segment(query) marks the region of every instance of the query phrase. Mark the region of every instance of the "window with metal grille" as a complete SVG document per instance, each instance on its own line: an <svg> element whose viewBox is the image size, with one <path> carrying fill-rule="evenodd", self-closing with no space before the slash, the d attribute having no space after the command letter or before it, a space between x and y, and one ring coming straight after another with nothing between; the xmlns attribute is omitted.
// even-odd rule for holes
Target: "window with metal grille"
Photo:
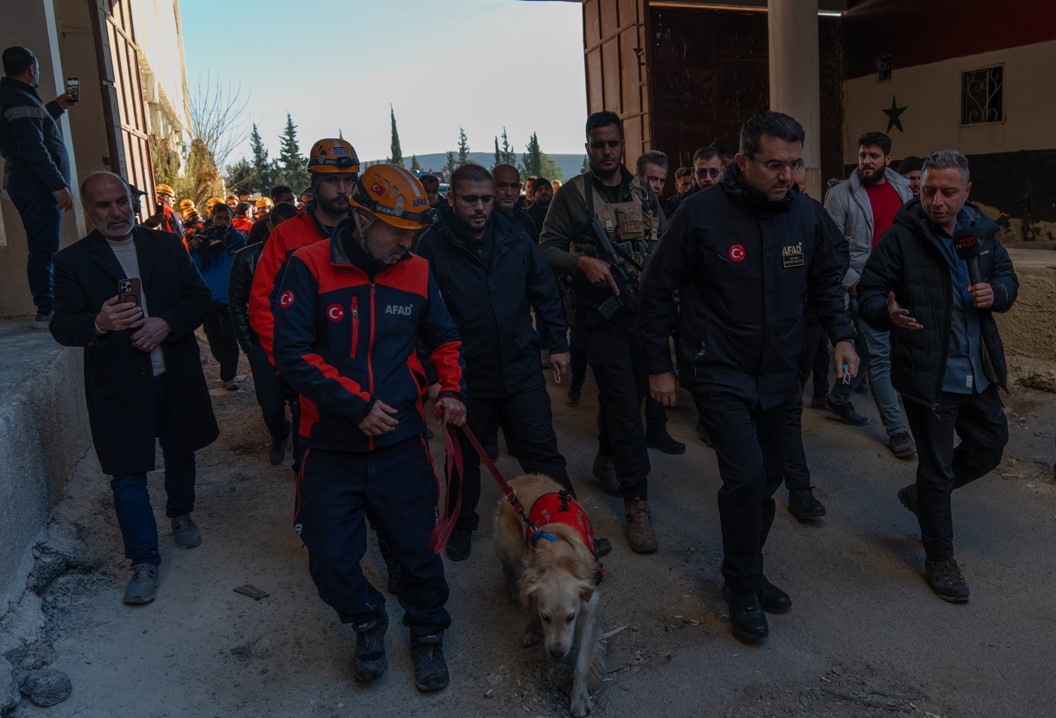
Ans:
<svg viewBox="0 0 1056 718"><path fill-rule="evenodd" d="M995 66L962 73L962 92L961 125L999 122L1003 121L1003 66Z"/></svg>

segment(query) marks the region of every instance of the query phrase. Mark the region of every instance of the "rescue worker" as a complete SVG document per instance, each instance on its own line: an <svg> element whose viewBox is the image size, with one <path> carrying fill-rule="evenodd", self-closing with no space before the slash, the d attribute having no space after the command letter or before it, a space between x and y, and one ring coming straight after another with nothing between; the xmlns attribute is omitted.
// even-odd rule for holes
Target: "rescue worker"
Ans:
<svg viewBox="0 0 1056 718"><path fill-rule="evenodd" d="M652 192L622 165L624 142L622 121L615 113L605 111L592 114L586 121L587 150L590 172L576 177L562 186L554 196L542 227L540 247L557 275L570 277L576 301L576 323L582 327L588 359L599 389L599 452L594 464L594 475L608 485L615 479L624 502L629 547L638 554L657 551L657 540L651 521L647 487L650 465L641 418L641 404L646 391L646 368L635 333L634 284L660 233L660 219ZM617 249L619 262L631 283L618 282L607 253L601 249L599 231Z"/></svg>
<svg viewBox="0 0 1056 718"><path fill-rule="evenodd" d="M722 573L733 633L743 641L756 641L769 635L765 612L781 613L791 608L791 598L764 577L762 551L776 511L772 495L782 481L782 443L788 402L801 399L798 366L804 343L804 305L809 302L833 341L838 376L856 373L859 361L853 347L854 334L843 300L840 263L823 218L813 202L791 187L800 166L804 134L801 124L783 113L765 112L750 118L741 129L740 152L718 186L706 187L683 200L644 274L639 311L639 329L648 358L651 394L667 407L676 404L676 383L668 341L673 324L674 294L678 291L680 353L691 358L691 377L683 377L701 408L707 432L714 445L723 484L717 495L724 551Z"/></svg>
<svg viewBox="0 0 1056 718"><path fill-rule="evenodd" d="M263 243L270 232L271 225L268 220L270 213L275 205L282 202L288 202L296 208L296 199L290 190L287 196L284 192L284 198L278 201L264 197L259 198L256 202L256 218L248 234L247 245ZM275 193L275 187L271 192Z"/></svg>
<svg viewBox="0 0 1056 718"><path fill-rule="evenodd" d="M256 211L254 221L257 222L266 222L273 205L271 200L266 197L261 197L255 201L255 205Z"/></svg>
<svg viewBox="0 0 1056 718"><path fill-rule="evenodd" d="M144 222L144 226L161 231L169 232L181 237L184 235L184 226L179 215L174 209L175 199L175 192L171 186L160 182L155 188L157 199L155 214Z"/></svg>
<svg viewBox="0 0 1056 718"><path fill-rule="evenodd" d="M437 486L424 434L425 376L415 350L419 341L436 371L439 388L435 402L443 424L464 425L461 341L426 261L408 252L414 231L427 226L428 201L421 183L402 167L380 163L366 169L353 190L354 209L329 238L298 250L287 264L276 313L274 354L281 373L302 396L301 438L308 446L299 480L295 528L309 550L309 569L320 596L357 635L352 671L359 682L370 683L387 670L384 636L388 623L384 597L364 576L359 565L366 548L366 515L387 535L400 570L398 595L410 633L416 687L423 692L443 689L450 682L441 644L451 619L445 608L448 594L442 559L429 548L431 532L436 537ZM267 248L285 224L275 229Z"/></svg>
<svg viewBox="0 0 1056 718"><path fill-rule="evenodd" d="M297 217L284 223L273 232L261 255L253 281L250 298L250 322L272 364L273 311L276 310L283 267L293 252L302 247L328 238L335 226L347 217L349 209L349 196L355 184L360 167L355 149L343 139L321 139L314 144L309 154L307 168L312 180L313 198Z"/></svg>
<svg viewBox="0 0 1056 718"><path fill-rule="evenodd" d="M522 224L502 211L495 212L495 183L487 170L477 164L463 164L452 175L447 199L450 207L441 220L422 235L416 252L427 260L465 344L468 425L483 444L491 440L501 424L512 455L516 456L524 473L540 473L549 476L575 495L553 428L552 413L539 353L541 337L547 336L555 377L567 376L569 361L565 321L554 274ZM463 477L461 514L446 548L448 557L459 562L471 554L471 535L480 526L477 510L481 489L480 456L462 434ZM537 324L547 329L536 334L531 322L531 309L535 310ZM454 508L454 496L449 498L449 508Z"/></svg>
<svg viewBox="0 0 1056 718"><path fill-rule="evenodd" d="M232 222L232 226L237 230L243 233L247 239L253 227L254 222L249 217L250 205L245 202L239 202L236 206Z"/></svg>

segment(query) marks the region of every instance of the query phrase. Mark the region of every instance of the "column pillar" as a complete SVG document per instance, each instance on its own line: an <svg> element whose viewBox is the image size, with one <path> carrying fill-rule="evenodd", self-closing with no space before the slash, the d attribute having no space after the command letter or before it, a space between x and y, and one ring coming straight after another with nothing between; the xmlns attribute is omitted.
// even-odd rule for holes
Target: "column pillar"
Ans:
<svg viewBox="0 0 1056 718"><path fill-rule="evenodd" d="M800 122L805 129L806 137L802 156L807 166L807 192L820 201L822 196L820 161L821 126L820 121L820 93L817 0L768 0L770 109L790 115Z"/></svg>

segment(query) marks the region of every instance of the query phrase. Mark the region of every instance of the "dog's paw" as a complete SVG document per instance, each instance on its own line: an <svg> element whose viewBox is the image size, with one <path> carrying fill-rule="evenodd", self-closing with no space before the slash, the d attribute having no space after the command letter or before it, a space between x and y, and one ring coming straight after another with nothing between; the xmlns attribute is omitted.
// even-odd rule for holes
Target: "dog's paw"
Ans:
<svg viewBox="0 0 1056 718"><path fill-rule="evenodd" d="M537 631L533 630L527 630L522 637L522 646L526 648L538 645L540 643L541 639Z"/></svg>
<svg viewBox="0 0 1056 718"><path fill-rule="evenodd" d="M570 710L570 714L576 718L581 718L588 715L591 710L591 702L589 692L587 688L582 686L574 686L572 692Z"/></svg>

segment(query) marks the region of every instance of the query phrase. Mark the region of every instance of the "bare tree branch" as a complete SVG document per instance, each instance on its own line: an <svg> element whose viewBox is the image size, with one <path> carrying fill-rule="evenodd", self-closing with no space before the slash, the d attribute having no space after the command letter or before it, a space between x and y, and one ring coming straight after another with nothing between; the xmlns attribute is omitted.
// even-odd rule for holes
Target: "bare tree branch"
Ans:
<svg viewBox="0 0 1056 718"><path fill-rule="evenodd" d="M247 123L243 116L249 101L249 96L242 98L241 82L232 90L230 86L223 86L208 73L204 81L199 75L194 92L190 95L191 127L192 140L200 141L212 156L213 161L217 167L225 166L234 149L247 135Z"/></svg>

